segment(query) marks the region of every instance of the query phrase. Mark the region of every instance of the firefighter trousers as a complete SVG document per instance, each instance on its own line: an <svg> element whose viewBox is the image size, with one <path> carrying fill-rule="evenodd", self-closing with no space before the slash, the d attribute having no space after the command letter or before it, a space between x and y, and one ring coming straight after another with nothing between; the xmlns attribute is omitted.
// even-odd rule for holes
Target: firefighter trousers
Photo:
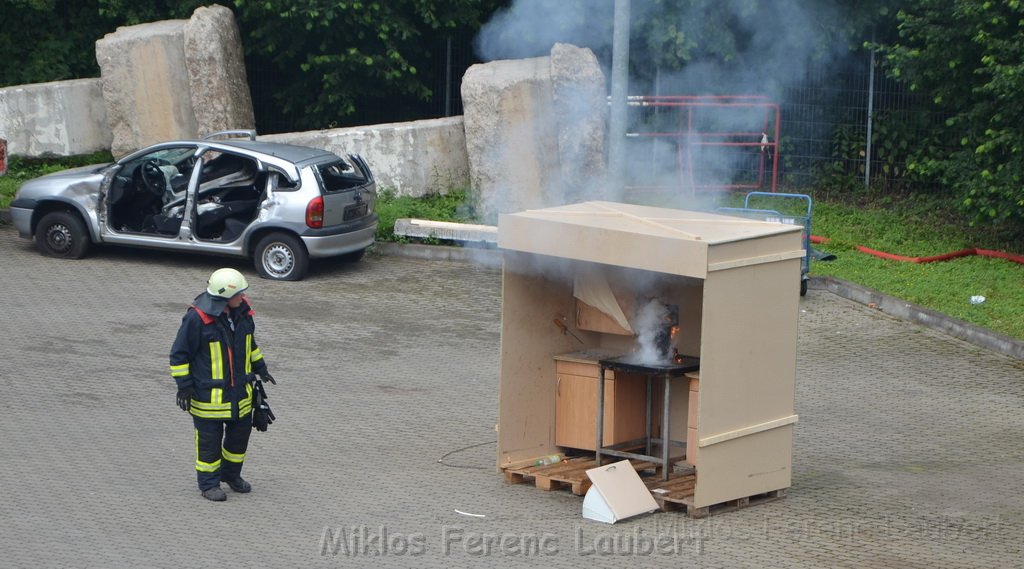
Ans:
<svg viewBox="0 0 1024 569"><path fill-rule="evenodd" d="M197 480L200 492L220 485L221 480L235 480L239 478L252 428L251 415L247 414L238 420L217 420L193 418L195 428Z"/></svg>

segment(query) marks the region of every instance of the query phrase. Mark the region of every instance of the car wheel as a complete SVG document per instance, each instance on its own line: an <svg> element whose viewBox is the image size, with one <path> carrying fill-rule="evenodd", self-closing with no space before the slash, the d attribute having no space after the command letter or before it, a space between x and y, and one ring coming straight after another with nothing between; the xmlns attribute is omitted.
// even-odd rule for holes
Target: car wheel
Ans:
<svg viewBox="0 0 1024 569"><path fill-rule="evenodd" d="M90 239L85 225L80 216L74 213L63 211L56 211L44 215L37 226L35 233L35 243L38 250L45 255L58 258L75 259L82 258L88 250L90 243Z"/></svg>
<svg viewBox="0 0 1024 569"><path fill-rule="evenodd" d="M339 259L345 262L352 263L360 261L365 255L367 250L366 248L360 250L344 254L339 256Z"/></svg>
<svg viewBox="0 0 1024 569"><path fill-rule="evenodd" d="M272 233L260 239L255 249L253 258L256 269L260 276L267 279L276 280L294 281L301 280L307 272L309 260L308 254L300 239L288 233Z"/></svg>

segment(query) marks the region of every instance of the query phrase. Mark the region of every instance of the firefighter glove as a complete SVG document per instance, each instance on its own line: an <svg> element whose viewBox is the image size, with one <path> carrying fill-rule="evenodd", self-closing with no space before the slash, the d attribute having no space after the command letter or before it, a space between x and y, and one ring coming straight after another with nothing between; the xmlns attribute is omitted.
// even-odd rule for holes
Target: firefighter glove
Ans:
<svg viewBox="0 0 1024 569"><path fill-rule="evenodd" d="M259 374L260 379L264 382L268 382L276 385L276 382L272 375L268 372L264 372Z"/></svg>
<svg viewBox="0 0 1024 569"><path fill-rule="evenodd" d="M273 424L273 415L268 408L265 409L255 409L252 416L253 420L253 425L257 431L266 432L270 424Z"/></svg>
<svg viewBox="0 0 1024 569"><path fill-rule="evenodd" d="M177 405L184 411L189 411L190 402L195 392L192 386L182 388L178 389L176 399Z"/></svg>

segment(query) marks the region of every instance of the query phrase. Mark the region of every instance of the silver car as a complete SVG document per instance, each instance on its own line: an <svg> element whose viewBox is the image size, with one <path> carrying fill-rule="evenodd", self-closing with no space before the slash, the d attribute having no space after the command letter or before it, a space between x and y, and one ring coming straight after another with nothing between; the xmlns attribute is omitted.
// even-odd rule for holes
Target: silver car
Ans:
<svg viewBox="0 0 1024 569"><path fill-rule="evenodd" d="M63 258L82 258L94 242L169 250L251 257L260 276L270 279L299 280L306 274L310 258L338 257L357 262L373 242L378 220L375 210L376 185L369 167L359 155L339 156L325 150L256 140L255 131L224 131L199 140L165 142L140 150L112 164L78 168L44 176L22 184L10 206L11 219L22 237L32 238L42 254Z"/></svg>

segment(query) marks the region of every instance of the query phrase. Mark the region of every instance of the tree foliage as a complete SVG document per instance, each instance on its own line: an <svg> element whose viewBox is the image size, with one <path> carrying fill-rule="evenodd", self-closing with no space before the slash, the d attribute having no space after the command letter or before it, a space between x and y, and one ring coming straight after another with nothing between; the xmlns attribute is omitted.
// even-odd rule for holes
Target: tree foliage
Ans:
<svg viewBox="0 0 1024 569"><path fill-rule="evenodd" d="M890 75L906 82L912 90L927 94L934 108L944 115L941 135L956 142L956 150L949 154L919 154L910 166L921 173L947 185L960 197L963 207L977 221L1019 225L1024 222L1024 70L1024 4L1018 0L916 0L898 11L899 35L897 40L880 46Z"/></svg>
<svg viewBox="0 0 1024 569"><path fill-rule="evenodd" d="M99 70L92 47L95 41L117 26L114 22L100 14L96 0L0 0L0 87L48 81L98 76Z"/></svg>
<svg viewBox="0 0 1024 569"><path fill-rule="evenodd" d="M482 18L494 9L494 3L474 0L361 0L341 1L307 0L235 0L235 8L245 42L249 70L263 76L254 86L254 98L271 104L294 124L307 128L321 128L341 123L357 110L357 105L378 98L395 101L428 99L433 92L419 71L430 60L445 35L478 28ZM401 104L390 110L401 115Z"/></svg>

